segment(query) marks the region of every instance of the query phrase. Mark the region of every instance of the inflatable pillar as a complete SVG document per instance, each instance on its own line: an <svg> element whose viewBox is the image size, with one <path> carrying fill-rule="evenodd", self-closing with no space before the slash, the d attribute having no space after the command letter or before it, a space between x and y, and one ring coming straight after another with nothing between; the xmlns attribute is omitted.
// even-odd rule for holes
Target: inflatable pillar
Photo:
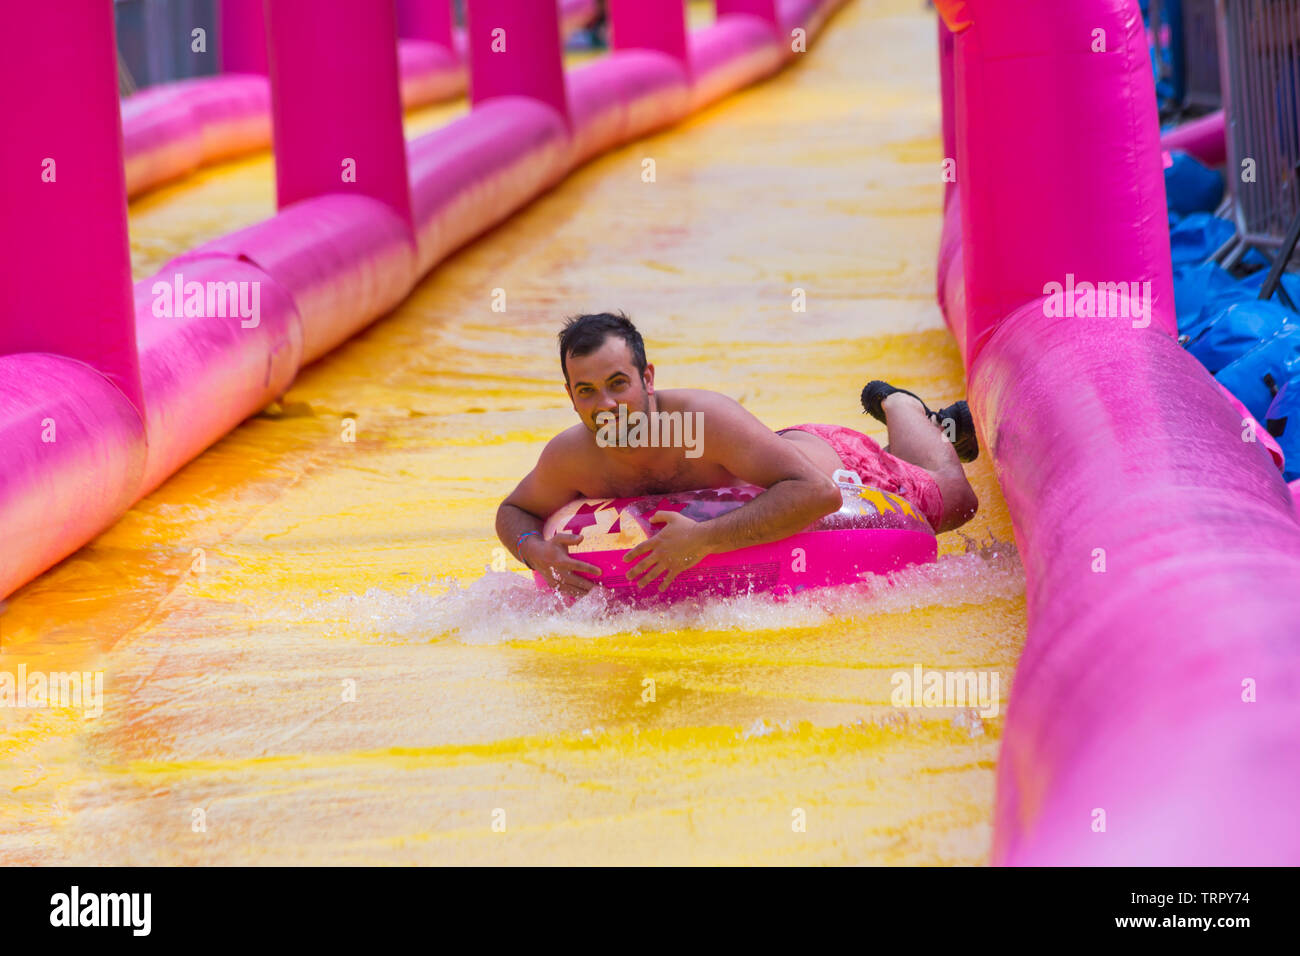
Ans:
<svg viewBox="0 0 1300 956"><path fill-rule="evenodd" d="M1148 61L1143 21L1135 0L1111 0L1058 6L951 0L938 4L949 27L956 34L957 154L965 251L967 368L971 366L1002 318L1025 303L1047 295L1050 282L1073 290L1078 283L1137 286L1149 313L1144 318L1176 338L1168 228L1147 228L1153 222L1168 222L1156 100L1149 76L1140 92L1127 77L1133 64ZM1077 71L1064 83L1046 65L1069 62ZM1133 242L1137 230L1145 239Z"/></svg>
<svg viewBox="0 0 1300 956"><path fill-rule="evenodd" d="M450 0L397 0L397 37L404 39L415 39L433 42L450 51L454 50L453 35L453 13Z"/></svg>
<svg viewBox="0 0 1300 956"><path fill-rule="evenodd" d="M734 14L746 14L757 17L769 24L775 31L780 32L780 22L777 10L777 0L716 0L716 16L720 18L725 15Z"/></svg>
<svg viewBox="0 0 1300 956"><path fill-rule="evenodd" d="M954 61L954 36L940 16L937 20L939 39L939 60L942 115L942 133L944 165L945 171L953 167L954 176L944 176L945 188L945 210L955 188L956 124Z"/></svg>
<svg viewBox="0 0 1300 956"><path fill-rule="evenodd" d="M0 156L0 354L47 352L76 359L102 372L141 413L143 402L136 340L117 73L113 5L99 0L69 0L58 3L19 4L6 11L7 26L0 34L0 88L5 89L5 141Z"/></svg>
<svg viewBox="0 0 1300 956"><path fill-rule="evenodd" d="M954 36L958 180L944 230L961 238L950 268L965 284L949 290L944 306L959 340L965 314L969 401L1011 514L1026 579L1027 637L1007 709L999 758L993 863L1019 865L1294 865L1300 861L1300 755L1299 530L1290 494L1261 442L1253 438L1213 378L1175 341L1168 232L1153 80L1137 0L967 0L937 0ZM1132 283L1146 284L1142 317L1131 314Z"/></svg>
<svg viewBox="0 0 1300 956"><path fill-rule="evenodd" d="M615 51L646 49L663 53L677 60L685 70L689 71L685 6L683 0L609 0L608 12L612 34L612 46Z"/></svg>
<svg viewBox="0 0 1300 956"><path fill-rule="evenodd" d="M220 0L218 11L220 64L222 73L248 73L264 75L268 73L266 26L263 0Z"/></svg>
<svg viewBox="0 0 1300 956"><path fill-rule="evenodd" d="M536 0L466 0L470 58L470 95L474 107L493 97L524 96L545 103L557 112L571 129L562 57L558 4Z"/></svg>
<svg viewBox="0 0 1300 956"><path fill-rule="evenodd" d="M267 6L278 207L282 209L298 201L332 193L369 196L390 205L413 232L409 182L399 86L395 12L392 0L332 0L326 10L315 0L275 0Z"/></svg>

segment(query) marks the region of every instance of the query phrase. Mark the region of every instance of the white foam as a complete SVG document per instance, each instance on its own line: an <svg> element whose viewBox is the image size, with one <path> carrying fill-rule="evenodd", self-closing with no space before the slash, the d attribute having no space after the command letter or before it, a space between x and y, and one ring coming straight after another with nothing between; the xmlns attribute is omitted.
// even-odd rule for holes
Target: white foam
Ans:
<svg viewBox="0 0 1300 956"><path fill-rule="evenodd" d="M837 620L906 612L929 606L979 605L1024 594L1023 572L1014 545L996 541L981 545L968 539L966 553L947 555L934 564L915 566L888 576L869 576L859 585L806 591L783 600L762 593L725 598L694 599L667 606L633 608L614 601L607 591L597 588L569 606L556 594L538 589L530 579L514 573L489 571L466 586L453 579L434 578L398 593L380 587L302 607L291 619L337 622L347 635L367 634L407 642L428 642L447 638L478 645L559 637L598 638L617 634L684 630L738 632L817 627Z"/></svg>

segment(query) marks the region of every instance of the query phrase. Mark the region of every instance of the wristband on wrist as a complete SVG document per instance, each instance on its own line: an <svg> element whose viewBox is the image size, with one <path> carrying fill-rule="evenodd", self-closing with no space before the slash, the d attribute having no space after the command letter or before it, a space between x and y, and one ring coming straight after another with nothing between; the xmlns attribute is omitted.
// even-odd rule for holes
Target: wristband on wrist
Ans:
<svg viewBox="0 0 1300 956"><path fill-rule="evenodd" d="M526 531L519 536L516 542L515 551L520 560L531 570L533 570L532 565L523 557L521 549L522 544L525 539L530 536L536 536L540 538L541 534L537 531Z"/></svg>

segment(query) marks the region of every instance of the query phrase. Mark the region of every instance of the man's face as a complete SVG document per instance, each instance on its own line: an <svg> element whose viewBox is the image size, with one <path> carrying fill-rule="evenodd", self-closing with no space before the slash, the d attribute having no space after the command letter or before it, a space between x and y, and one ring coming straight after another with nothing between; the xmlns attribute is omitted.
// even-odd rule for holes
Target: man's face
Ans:
<svg viewBox="0 0 1300 956"><path fill-rule="evenodd" d="M619 405L627 406L627 412L639 411L650 414L653 391L653 365L647 365L644 382L638 373L627 343L617 336L607 336L601 347L591 354L579 357L569 354L566 358L568 377L566 388L575 410L589 430L595 433L601 428L595 417L604 411L617 414Z"/></svg>

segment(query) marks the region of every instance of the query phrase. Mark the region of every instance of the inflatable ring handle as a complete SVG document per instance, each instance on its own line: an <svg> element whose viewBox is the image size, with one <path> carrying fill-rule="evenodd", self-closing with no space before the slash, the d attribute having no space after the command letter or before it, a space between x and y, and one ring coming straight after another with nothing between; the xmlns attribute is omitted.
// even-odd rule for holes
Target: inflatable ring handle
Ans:
<svg viewBox="0 0 1300 956"><path fill-rule="evenodd" d="M833 473L832 478L836 483L845 482L851 483L861 487L863 483L857 472L845 469L839 469Z"/></svg>

